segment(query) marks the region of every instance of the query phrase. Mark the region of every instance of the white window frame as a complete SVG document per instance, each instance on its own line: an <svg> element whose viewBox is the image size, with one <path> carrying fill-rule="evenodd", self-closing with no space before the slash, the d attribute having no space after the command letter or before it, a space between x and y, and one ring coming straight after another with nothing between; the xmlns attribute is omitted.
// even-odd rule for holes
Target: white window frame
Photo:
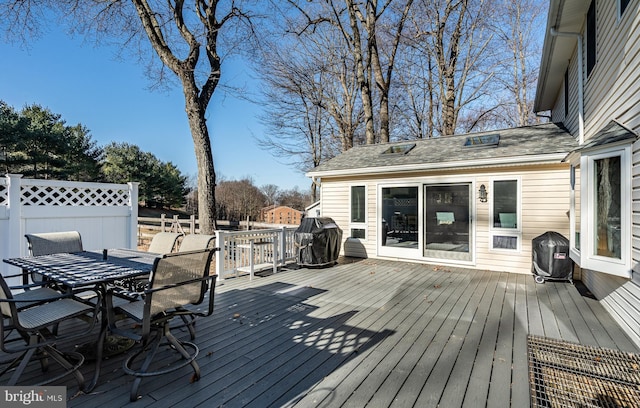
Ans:
<svg viewBox="0 0 640 408"><path fill-rule="evenodd" d="M367 205L368 189L366 185L358 183L359 184L355 184L349 185L349 208L348 206L349 228L348 239L356 240L361 241L366 241L368 238L368 227L367 229L368 214ZM356 187L364 187L364 222L352 222L352 208L353 188ZM364 230L365 234L365 238L352 237L352 229L360 229Z"/></svg>
<svg viewBox="0 0 640 408"><path fill-rule="evenodd" d="M576 183L576 173L580 171L580 179L582 179L581 167L579 162L573 163L572 161L570 171L570 244L570 258L579 265L581 262L581 249L576 244L576 188L582 193L581 186ZM582 218L580 218L580 235L582 238ZM582 203L582 194L580 194L580 199Z"/></svg>
<svg viewBox="0 0 640 408"><path fill-rule="evenodd" d="M631 279L631 227L632 223L631 202L631 170L632 150L630 144L625 146L614 146L581 154L581 219L580 249L579 267ZM620 259L597 255L595 238L597 234L595 223L597 197L595 197L595 160L620 156L621 174L621 237L620 241L621 251Z"/></svg>
<svg viewBox="0 0 640 408"><path fill-rule="evenodd" d="M618 0L616 1L617 5L617 12L618 22L620 21L626 12L626 9L628 9L631 5L632 2L630 1L629 3L625 9L625 10L622 10L622 0Z"/></svg>
<svg viewBox="0 0 640 408"><path fill-rule="evenodd" d="M490 178L489 195L489 250L492 252L496 252L519 253L522 251L522 177L513 175L512 176L506 175L504 176ZM494 226L494 201L495 181L516 181L517 185L517 228L502 228ZM516 237L517 241L517 246L515 249L501 248L494 248L494 236Z"/></svg>
<svg viewBox="0 0 640 408"><path fill-rule="evenodd" d="M423 192L424 182L400 182L398 183L388 183L378 184L376 188L377 193L376 208L377 213L375 213L377 229L379 234L383 234L383 226L381 220L381 214L383 214L383 205L382 192L384 188L417 188L417 204L418 226L418 244L417 248L406 248L387 246L383 246L381 240L377 240L377 255L385 257L395 257L407 259L413 259L420 260L424 259L422 253L422 249L424 245L424 229L423 208L424 196Z"/></svg>

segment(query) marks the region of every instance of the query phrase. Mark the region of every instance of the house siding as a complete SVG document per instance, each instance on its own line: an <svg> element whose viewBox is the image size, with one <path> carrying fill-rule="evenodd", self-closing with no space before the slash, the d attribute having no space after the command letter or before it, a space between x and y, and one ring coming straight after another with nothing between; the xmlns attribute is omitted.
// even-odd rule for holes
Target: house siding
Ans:
<svg viewBox="0 0 640 408"><path fill-rule="evenodd" d="M637 66L640 62L640 23L637 4L632 4L618 22L616 1L597 1L597 62L589 78L585 78L585 140L587 140L613 119L636 131L640 130L640 73Z"/></svg>
<svg viewBox="0 0 640 408"><path fill-rule="evenodd" d="M569 231L569 220L567 215L569 208L569 173L567 164L533 166L497 169L481 169L475 172L463 171L406 175L395 177L338 178L322 177L322 212L324 216L331 217L344 231L343 238L342 255L357 257L385 258L378 255L378 239L380 235L377 224L377 196L380 185L418 185L436 183L453 179L475 182L476 189L481 183L490 186L491 179L509 177L518 178L522 184L521 192L522 230L520 251L503 251L490 249L490 223L489 218L491 202L481 203L474 196L475 213L474 217L475 253L475 262L463 264L471 268L527 274L531 273L531 240L546 231L556 231L568 237ZM355 185L365 185L367 190L367 238L363 240L349 238L349 201L350 187ZM415 261L428 262L426 258L419 256L410 259Z"/></svg>
<svg viewBox="0 0 640 408"><path fill-rule="evenodd" d="M565 117L565 111L564 106L565 102L564 89L564 83L560 90L554 106L551 113L551 120L555 123L562 123L569 132L574 135L578 135L579 131L579 113L578 92L577 49L571 57L568 69L569 83L569 99L568 97L569 105L568 113Z"/></svg>
<svg viewBox="0 0 640 408"><path fill-rule="evenodd" d="M640 59L640 7L637 2L631 3L622 18L618 18L617 1L597 0L596 8L597 40L597 62L588 79L584 71L585 142L590 139L613 119L637 133L640 129ZM640 342L640 142L636 142L633 152L632 171L632 256L633 273L631 281L604 273L583 269L581 272L582 280L589 289L601 302L617 323L624 327L629 335L638 345ZM570 62L570 102L569 117L565 118L564 125L573 135L578 135L577 113L577 53L574 53ZM563 93L561 89L554 107L553 119L564 116Z"/></svg>

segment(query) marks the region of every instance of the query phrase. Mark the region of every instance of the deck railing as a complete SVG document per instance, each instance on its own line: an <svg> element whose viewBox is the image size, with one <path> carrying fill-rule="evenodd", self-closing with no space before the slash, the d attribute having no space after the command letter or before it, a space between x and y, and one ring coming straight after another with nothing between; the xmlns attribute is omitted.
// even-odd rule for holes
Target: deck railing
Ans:
<svg viewBox="0 0 640 408"><path fill-rule="evenodd" d="M255 272L270 270L275 274L279 268L296 259L294 239L295 226L269 229L244 231L216 231L216 246L221 249L216 256L216 272L220 281L229 276L238 276L242 274L247 274L252 278Z"/></svg>

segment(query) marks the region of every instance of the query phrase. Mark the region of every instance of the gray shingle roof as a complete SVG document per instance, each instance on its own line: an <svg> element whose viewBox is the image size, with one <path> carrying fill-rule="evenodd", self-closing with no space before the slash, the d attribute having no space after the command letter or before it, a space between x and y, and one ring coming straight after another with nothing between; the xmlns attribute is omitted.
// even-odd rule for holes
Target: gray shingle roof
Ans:
<svg viewBox="0 0 640 408"><path fill-rule="evenodd" d="M571 151L578 147L576 140L565 128L557 124L550 123L539 125L468 134L382 144L357 146L320 165L307 174L313 176L366 173L377 173L424 170L443 168L462 168L478 166L515 164L529 162L560 162ZM500 134L500 141L496 147L463 147L468 138L493 134ZM405 154L381 154L392 146L407 145L415 142L415 147Z"/></svg>
<svg viewBox="0 0 640 408"><path fill-rule="evenodd" d="M592 137L582 146L577 150L587 150L593 148L607 145L620 142L629 141L629 143L637 139L637 135L614 120L612 120L602 129Z"/></svg>

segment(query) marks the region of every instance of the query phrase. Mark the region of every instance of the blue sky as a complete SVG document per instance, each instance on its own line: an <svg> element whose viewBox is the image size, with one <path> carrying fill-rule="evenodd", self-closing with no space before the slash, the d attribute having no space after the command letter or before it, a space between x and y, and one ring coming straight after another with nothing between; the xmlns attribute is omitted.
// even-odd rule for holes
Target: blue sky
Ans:
<svg viewBox="0 0 640 408"><path fill-rule="evenodd" d="M113 50L105 47L98 48L51 28L49 32L32 43L27 49L17 44L0 43L0 99L18 110L27 105L38 104L61 116L70 125L81 124L90 129L92 138L101 146L112 142L127 142L155 155L159 160L174 163L184 175L196 175L197 169L192 141L185 113L182 92L179 85L170 92L149 90L150 81L144 76L144 67L135 61L128 62L116 58ZM247 101L225 93L220 88L209 105L208 120L211 135L216 173L228 180L250 177L258 187L272 183L285 190L298 186L303 191L307 191L311 181L298 170L280 163L282 159L276 158L256 145L256 137L262 134L262 126L258 121L259 107ZM251 86L250 74L242 63L237 62L232 65L223 65L223 79L235 86Z"/></svg>

